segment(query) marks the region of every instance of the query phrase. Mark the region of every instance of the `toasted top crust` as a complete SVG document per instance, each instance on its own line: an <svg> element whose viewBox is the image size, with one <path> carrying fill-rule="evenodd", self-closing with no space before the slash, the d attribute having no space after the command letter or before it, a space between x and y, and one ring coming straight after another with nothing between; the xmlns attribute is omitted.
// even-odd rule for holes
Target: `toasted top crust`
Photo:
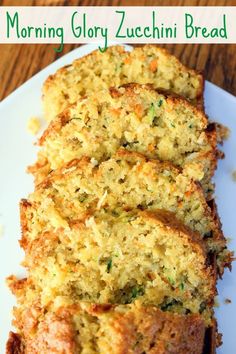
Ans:
<svg viewBox="0 0 236 354"><path fill-rule="evenodd" d="M50 171L62 166L74 158L79 158L85 155L98 161L103 161L110 157L122 146L129 150L140 152L151 158L157 158L161 160L167 160L179 166L187 166L195 178L208 185L216 165L216 132L207 130L207 118L203 113L182 99L166 96L157 92L147 85L130 84L120 88L101 91L77 102L68 108L53 121L46 130L40 140L41 148L38 161L30 171L35 174L37 181L42 180Z"/></svg>
<svg viewBox="0 0 236 354"><path fill-rule="evenodd" d="M148 354L202 354L204 341L205 330L205 326L203 321L199 315L185 315L171 314L161 311L155 307L143 307L138 304L121 306L101 305L81 303L76 306L62 306L53 312L50 312L40 316L39 310L37 308L22 314L18 320L19 324L25 321L30 324L30 317L34 328L23 325L21 335L12 333L10 335L7 346L7 354L22 354L31 353L40 354L63 353L72 354L77 353L100 354L124 354L135 353L140 354L144 352Z"/></svg>
<svg viewBox="0 0 236 354"><path fill-rule="evenodd" d="M147 45L141 48L136 48L130 53L125 51L123 47L119 46L110 47L104 54L97 50L82 58L74 61L71 65L66 66L58 70L55 75L50 75L44 84L43 89L43 99L45 114L48 122L59 113L70 103L75 102L78 98L83 96L110 86L117 86L132 82L143 84L151 83L155 88L160 89L169 90L188 99L193 103L202 107L203 103L203 76L195 71L188 68L181 64L178 59L171 55L166 50L153 45Z"/></svg>

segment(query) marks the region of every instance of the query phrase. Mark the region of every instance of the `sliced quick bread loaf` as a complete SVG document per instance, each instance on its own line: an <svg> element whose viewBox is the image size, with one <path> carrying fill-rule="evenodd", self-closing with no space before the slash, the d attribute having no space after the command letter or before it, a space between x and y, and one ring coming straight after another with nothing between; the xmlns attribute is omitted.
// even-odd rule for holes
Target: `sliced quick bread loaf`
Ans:
<svg viewBox="0 0 236 354"><path fill-rule="evenodd" d="M98 211L79 220L74 219L68 226L64 225L53 229L49 224L51 219L40 227L36 229L32 219L28 221L28 228L24 240L24 246L26 254L24 264L29 270L30 277L39 290L42 304L48 307L57 296L66 296L75 300L83 300L99 303L115 303L124 304L131 303L137 299L143 304L154 305L176 312L185 313L203 313L205 320L209 324L211 313L210 307L213 303L215 292L215 275L213 269L207 265L207 257L204 244L200 236L187 229L175 219L174 214L164 211L158 210L154 212L135 210L129 211L102 208Z"/></svg>
<svg viewBox="0 0 236 354"><path fill-rule="evenodd" d="M175 57L171 55L165 50L153 45L148 45L141 48L136 48L130 53L125 51L123 47L119 46L110 47L104 54L97 50L86 56L73 62L73 64L62 68L48 78L44 84L43 91L43 102L46 119L50 121L68 105L77 101L79 97L113 86L119 86L128 83L135 82L143 84L153 84L154 88L169 90L188 99L193 103L202 106L203 96L203 78L201 74L182 65Z"/></svg>
<svg viewBox="0 0 236 354"><path fill-rule="evenodd" d="M122 146L131 151L136 151L144 154L148 157L171 161L176 165L188 167L190 174L203 183L207 193L211 185L210 180L216 166L216 134L214 129L207 130L207 119L205 115L184 100L166 96L159 93L147 86L133 84L125 87L97 92L85 99L79 101L67 109L50 124L40 140L41 149L37 163L29 169L36 177L36 182L41 181L50 171L60 167L71 160L86 155L99 161L103 161L110 157Z"/></svg>
<svg viewBox="0 0 236 354"><path fill-rule="evenodd" d="M143 353L150 354L158 353L171 354L202 354L204 345L205 325L200 315L181 315L164 312L155 307L137 305L100 305L84 303L80 303L73 306L63 305L47 313L37 306L24 311L16 319L17 327L21 329L18 334L10 332L6 354L22 354L27 353L42 354L61 353L72 354L125 354L134 353L139 354Z"/></svg>
<svg viewBox="0 0 236 354"><path fill-rule="evenodd" d="M199 232L206 242L210 251L220 253L226 246L225 240L222 233L220 223L215 212L213 213L206 201L201 186L182 171L169 163L146 159L143 155L122 149L110 159L98 165L94 159L84 158L80 160L74 160L61 169L55 171L36 188L35 192L30 195L28 201L22 203L23 216L22 225L27 220L31 220L33 232L37 233L37 228L41 226L44 221L50 220L49 224L55 227L68 226L72 220L78 219L94 210L104 207L116 207L150 209L165 209L175 213L177 218L193 230ZM28 206L25 211L24 205Z"/></svg>

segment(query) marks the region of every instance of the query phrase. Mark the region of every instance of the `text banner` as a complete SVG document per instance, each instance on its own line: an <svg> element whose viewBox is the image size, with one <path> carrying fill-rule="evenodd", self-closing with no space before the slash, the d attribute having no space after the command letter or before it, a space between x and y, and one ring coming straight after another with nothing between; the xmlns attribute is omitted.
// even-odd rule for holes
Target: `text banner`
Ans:
<svg viewBox="0 0 236 354"><path fill-rule="evenodd" d="M0 7L0 43L58 43L56 51L62 51L64 43L98 43L101 50L107 47L111 42L122 43L216 43L236 43L236 7L114 7L39 7Z"/></svg>

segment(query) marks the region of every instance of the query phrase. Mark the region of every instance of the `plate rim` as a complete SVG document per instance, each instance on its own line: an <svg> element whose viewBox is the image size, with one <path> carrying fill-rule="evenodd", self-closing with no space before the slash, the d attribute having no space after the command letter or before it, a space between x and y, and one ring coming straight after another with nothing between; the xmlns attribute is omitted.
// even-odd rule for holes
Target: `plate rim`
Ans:
<svg viewBox="0 0 236 354"><path fill-rule="evenodd" d="M15 100L18 100L22 93L27 93L32 84L41 87L44 80L50 73L50 71L57 70L57 68L66 64L59 64L64 61L66 56L70 57L72 54L72 58L78 53L78 57L85 55L83 54L79 55L80 51L84 51L89 52L97 48L97 46L90 44L85 44L73 50L59 58L34 75L26 81L0 102L0 109L6 110L9 109L9 104ZM223 99L232 102L232 106L236 105L236 96L235 96L216 85L208 81L205 81L205 90L204 95L209 89L210 94L215 95L220 95ZM224 328L223 336L226 332L228 328ZM5 343L0 343L1 346L7 344ZM131 46L127 46L127 48L132 48ZM70 58L71 63L74 59L71 59ZM218 349L222 350L222 346ZM55 68L52 70L53 66Z"/></svg>

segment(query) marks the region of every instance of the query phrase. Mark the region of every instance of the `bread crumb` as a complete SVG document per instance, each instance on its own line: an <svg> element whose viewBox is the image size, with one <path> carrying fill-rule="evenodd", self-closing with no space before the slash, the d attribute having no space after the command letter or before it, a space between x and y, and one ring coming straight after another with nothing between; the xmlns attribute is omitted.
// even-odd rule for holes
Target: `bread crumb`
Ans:
<svg viewBox="0 0 236 354"><path fill-rule="evenodd" d="M39 131L41 127L41 124L39 118L35 117L31 117L28 121L27 125L27 129L29 133L33 134L31 135L36 135Z"/></svg>
<svg viewBox="0 0 236 354"><path fill-rule="evenodd" d="M225 298L224 303L226 304L230 304L232 302L231 299L227 298Z"/></svg>
<svg viewBox="0 0 236 354"><path fill-rule="evenodd" d="M103 195L101 199L98 201L97 208L100 209L104 202L107 196L107 190L106 190Z"/></svg>
<svg viewBox="0 0 236 354"><path fill-rule="evenodd" d="M0 237L4 236L3 235L4 229L2 224L0 224Z"/></svg>
<svg viewBox="0 0 236 354"><path fill-rule="evenodd" d="M223 142L229 138L230 134L230 129L222 124L216 123L216 125L217 139L218 143L222 144Z"/></svg>
<svg viewBox="0 0 236 354"><path fill-rule="evenodd" d="M91 218L87 218L85 222L85 224L87 228L90 227L95 223L94 218L95 217L89 217Z"/></svg>
<svg viewBox="0 0 236 354"><path fill-rule="evenodd" d="M94 167L98 165L98 162L93 156L90 161L91 161L91 162Z"/></svg>
<svg viewBox="0 0 236 354"><path fill-rule="evenodd" d="M235 183L236 181L236 171L235 169L232 173L232 178Z"/></svg>

